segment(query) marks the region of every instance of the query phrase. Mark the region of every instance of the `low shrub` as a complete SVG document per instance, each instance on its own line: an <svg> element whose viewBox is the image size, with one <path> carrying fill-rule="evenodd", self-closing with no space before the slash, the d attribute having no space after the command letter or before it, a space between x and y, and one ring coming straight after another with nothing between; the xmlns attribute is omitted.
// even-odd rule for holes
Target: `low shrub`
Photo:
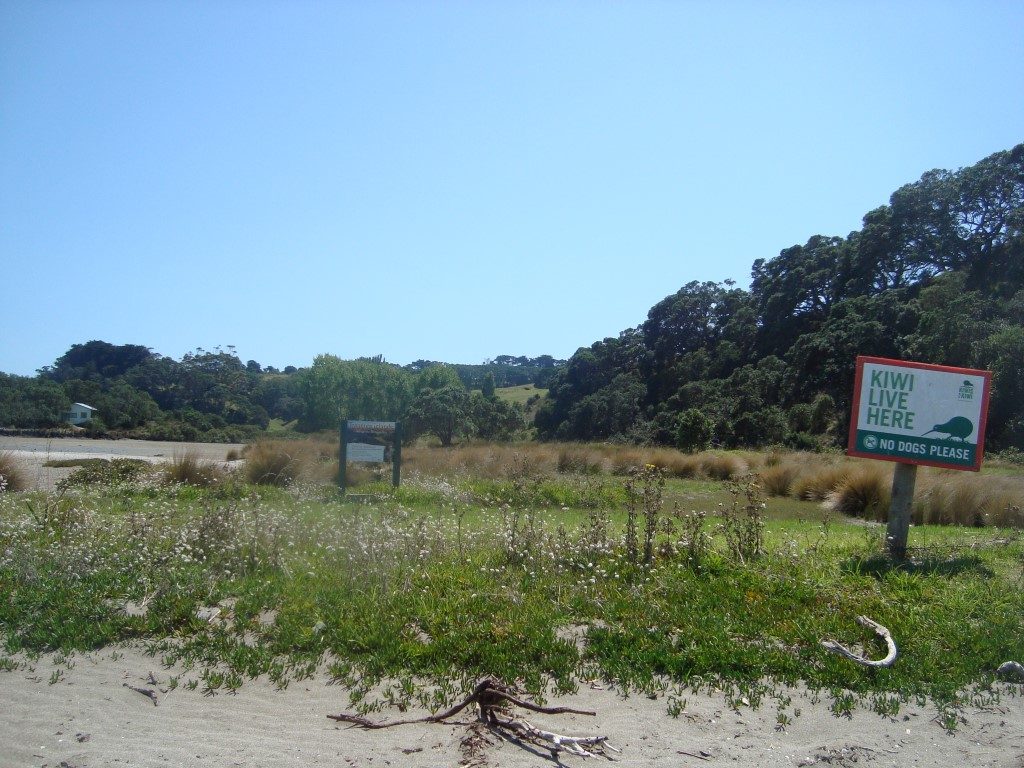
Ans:
<svg viewBox="0 0 1024 768"><path fill-rule="evenodd" d="M118 458L114 459L91 459L77 460L79 464L78 469L56 484L59 491L70 487L99 485L110 486L132 484L139 482L153 471L153 466L145 460L128 458Z"/></svg>
<svg viewBox="0 0 1024 768"><path fill-rule="evenodd" d="M23 469L11 453L7 452L0 452L0 492L15 492L27 489L27 478Z"/></svg>

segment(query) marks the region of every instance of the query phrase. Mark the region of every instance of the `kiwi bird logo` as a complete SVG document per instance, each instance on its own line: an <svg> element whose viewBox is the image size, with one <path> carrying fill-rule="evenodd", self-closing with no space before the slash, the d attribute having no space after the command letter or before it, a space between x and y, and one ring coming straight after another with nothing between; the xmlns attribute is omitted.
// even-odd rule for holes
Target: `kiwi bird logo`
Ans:
<svg viewBox="0 0 1024 768"><path fill-rule="evenodd" d="M955 416L943 424L936 425L922 436L935 432L946 435L945 439L949 440L955 438L963 442L974 431L974 425L968 418L961 416Z"/></svg>

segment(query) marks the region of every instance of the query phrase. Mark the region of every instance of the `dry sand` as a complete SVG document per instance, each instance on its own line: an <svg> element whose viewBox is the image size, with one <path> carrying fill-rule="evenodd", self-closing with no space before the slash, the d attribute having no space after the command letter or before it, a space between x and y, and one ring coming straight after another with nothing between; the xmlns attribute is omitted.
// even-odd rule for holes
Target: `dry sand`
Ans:
<svg viewBox="0 0 1024 768"><path fill-rule="evenodd" d="M263 679L245 683L237 694L208 695L182 687L195 674L166 669L136 648L128 647L76 655L70 670L45 657L27 668L0 674L0 765L75 768L103 766L387 766L510 766L578 765L594 761L563 754L558 764L548 752L482 732L489 741L471 749L464 744L472 718L467 715L454 724L415 724L372 732L332 722L325 715L348 710L348 692L321 679L293 683L282 692ZM792 707L802 711L784 731L776 730L777 708L769 701L759 709L730 709L722 696L689 694L683 715L673 720L666 712L666 702L582 686L580 692L548 703L597 711L596 717L537 714L529 719L538 726L570 735L605 734L620 751L611 761L628 766L969 766L1024 767L1024 697L1006 694L998 706L965 712L966 722L951 736L935 720L935 708L908 706L894 719L860 709L849 718L834 718L824 701L814 705L804 694L794 693ZM133 689L127 685L154 690L159 705ZM167 691L167 681L179 673L182 686ZM374 718L408 717L416 713L387 712ZM50 684L51 674L62 669L62 679ZM158 685L148 682L151 671Z"/></svg>
<svg viewBox="0 0 1024 768"><path fill-rule="evenodd" d="M47 467L46 463L52 460L70 460L96 458L137 458L153 462L168 461L187 452L195 453L200 459L207 461L224 462L229 451L233 449L240 450L243 444L165 442L161 441L92 439L82 438L51 438L0 436L0 453L9 453L21 464L31 485L31 489L53 490L59 481L73 472L75 468Z"/></svg>

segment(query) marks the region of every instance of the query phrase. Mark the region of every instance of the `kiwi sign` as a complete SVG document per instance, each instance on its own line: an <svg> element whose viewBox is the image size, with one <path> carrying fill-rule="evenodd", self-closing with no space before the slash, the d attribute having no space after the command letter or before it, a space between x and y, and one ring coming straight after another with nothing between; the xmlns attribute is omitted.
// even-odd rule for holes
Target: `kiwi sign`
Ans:
<svg viewBox="0 0 1024 768"><path fill-rule="evenodd" d="M848 455L894 461L902 463L978 471L981 465L992 372L862 356L857 358L853 407L847 451Z"/></svg>

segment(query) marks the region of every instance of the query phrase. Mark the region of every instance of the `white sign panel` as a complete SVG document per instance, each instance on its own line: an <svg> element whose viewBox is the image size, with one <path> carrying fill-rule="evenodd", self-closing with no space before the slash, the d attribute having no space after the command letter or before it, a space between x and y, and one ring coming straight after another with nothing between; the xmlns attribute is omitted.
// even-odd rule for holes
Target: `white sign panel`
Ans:
<svg viewBox="0 0 1024 768"><path fill-rule="evenodd" d="M350 462L377 463L383 463L385 459L385 446L362 443L348 443L346 447L346 459Z"/></svg>
<svg viewBox="0 0 1024 768"><path fill-rule="evenodd" d="M991 372L878 358L858 357L848 454L856 456L977 471L981 465Z"/></svg>

